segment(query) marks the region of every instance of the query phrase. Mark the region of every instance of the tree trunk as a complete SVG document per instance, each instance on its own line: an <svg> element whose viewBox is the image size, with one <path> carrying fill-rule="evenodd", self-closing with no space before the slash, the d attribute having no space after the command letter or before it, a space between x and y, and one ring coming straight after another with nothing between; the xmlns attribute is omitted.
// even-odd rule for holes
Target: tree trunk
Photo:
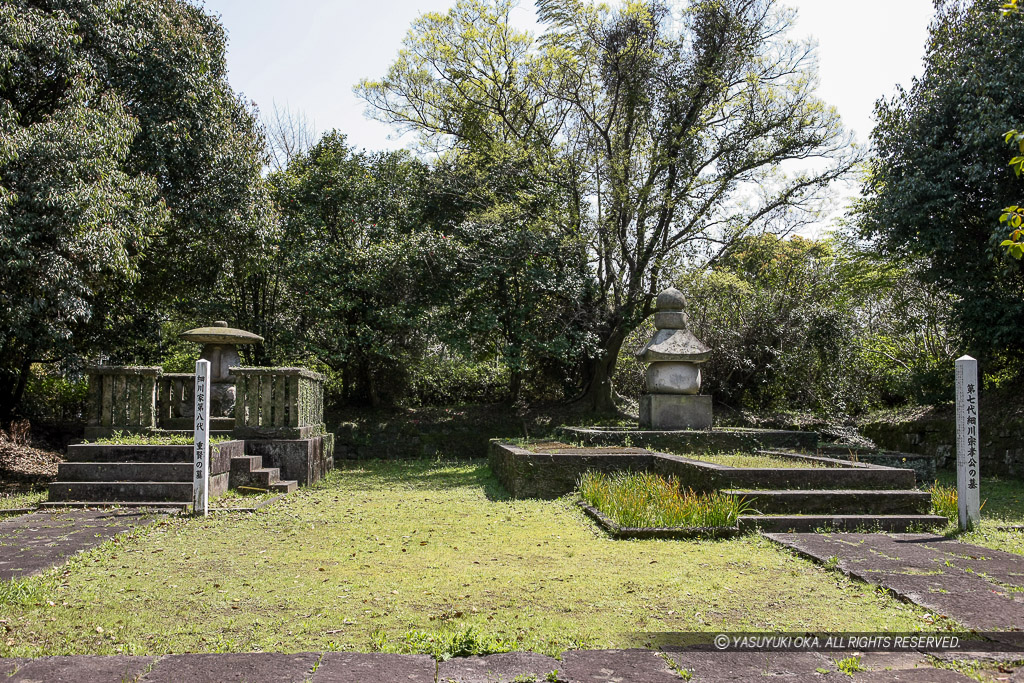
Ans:
<svg viewBox="0 0 1024 683"><path fill-rule="evenodd" d="M2 395L0 395L0 422L7 422L14 414L15 410L21 402L31 370L31 357L26 357L22 362L16 382L14 382L2 387Z"/></svg>
<svg viewBox="0 0 1024 683"><path fill-rule="evenodd" d="M510 372L509 387L509 404L514 405L518 402L521 396L523 374L521 370L515 369Z"/></svg>
<svg viewBox="0 0 1024 683"><path fill-rule="evenodd" d="M605 336L602 341L600 355L588 363L586 369L588 383L584 394L583 399L595 413L614 413L617 409L614 388L612 380L616 367L619 353L626 337L627 330L620 325L615 325Z"/></svg>

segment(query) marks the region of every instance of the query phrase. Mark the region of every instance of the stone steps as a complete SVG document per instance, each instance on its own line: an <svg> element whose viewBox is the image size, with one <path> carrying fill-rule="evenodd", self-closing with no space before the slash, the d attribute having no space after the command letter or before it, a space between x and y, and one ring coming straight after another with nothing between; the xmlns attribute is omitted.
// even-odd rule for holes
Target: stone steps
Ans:
<svg viewBox="0 0 1024 683"><path fill-rule="evenodd" d="M69 446L65 462L59 464L57 480L50 485L48 507L124 505L175 505L186 506L192 502L193 445L123 445L79 444ZM244 443L237 441L229 444L218 444L211 448L210 494L213 499L227 489L242 486L280 493L290 493L298 488L298 481L282 481L280 468L264 467L262 456L241 455Z"/></svg>
<svg viewBox="0 0 1024 683"><path fill-rule="evenodd" d="M72 501L96 503L102 501L137 502L147 502L151 501L188 503L192 501L193 485L191 481L180 482L124 481L55 481L49 485L49 502L63 502Z"/></svg>
<svg viewBox="0 0 1024 683"><path fill-rule="evenodd" d="M108 445L86 444L71 444L67 448L66 462L108 462L169 463L192 463L194 456L193 445Z"/></svg>
<svg viewBox="0 0 1024 683"><path fill-rule="evenodd" d="M270 485L270 491L287 494L297 490L298 486L298 482L295 480L282 480Z"/></svg>
<svg viewBox="0 0 1024 683"><path fill-rule="evenodd" d="M829 467L809 468L728 468L717 471L716 488L740 489L803 490L879 490L912 489L916 486L915 473L911 470L872 468L833 468Z"/></svg>
<svg viewBox="0 0 1024 683"><path fill-rule="evenodd" d="M879 489L865 490L824 490L802 489L776 490L749 490L727 489L721 493L743 500L752 511L765 515L773 514L890 515L912 515L925 514L930 510L931 496L929 492L912 490L883 490Z"/></svg>
<svg viewBox="0 0 1024 683"><path fill-rule="evenodd" d="M297 480L280 480L280 468L263 467L262 456L245 455L232 457L231 462L229 488L249 487L284 493L290 493L298 488Z"/></svg>
<svg viewBox="0 0 1024 683"><path fill-rule="evenodd" d="M808 533L823 529L838 531L861 531L908 532L945 526L948 522L947 518L937 515L919 514L915 515L742 515L738 520L739 529L743 532L759 530L768 533L780 533L789 532Z"/></svg>
<svg viewBox="0 0 1024 683"><path fill-rule="evenodd" d="M58 508L82 508L105 507L142 508L159 508L163 510L184 511L191 507L191 503L162 501L47 501L39 504L39 508L47 509Z"/></svg>
<svg viewBox="0 0 1024 683"><path fill-rule="evenodd" d="M63 462L58 465L57 481L66 482L85 482L89 481L104 482L124 481L137 482L191 482L192 470L193 466L191 462Z"/></svg>

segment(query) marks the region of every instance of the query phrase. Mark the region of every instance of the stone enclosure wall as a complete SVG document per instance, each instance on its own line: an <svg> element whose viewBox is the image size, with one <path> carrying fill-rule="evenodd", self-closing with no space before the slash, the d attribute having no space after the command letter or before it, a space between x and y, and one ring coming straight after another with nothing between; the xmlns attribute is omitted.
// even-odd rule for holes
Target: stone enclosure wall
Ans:
<svg viewBox="0 0 1024 683"><path fill-rule="evenodd" d="M911 453L917 453L934 457L939 468L951 468L955 466L956 433L954 421L949 417L929 417L903 422L873 422L860 426L861 433L876 443L880 448ZM981 410L980 470L983 476L997 476L1017 478L1024 478L1024 420L1018 419L990 420L985 422L985 412Z"/></svg>

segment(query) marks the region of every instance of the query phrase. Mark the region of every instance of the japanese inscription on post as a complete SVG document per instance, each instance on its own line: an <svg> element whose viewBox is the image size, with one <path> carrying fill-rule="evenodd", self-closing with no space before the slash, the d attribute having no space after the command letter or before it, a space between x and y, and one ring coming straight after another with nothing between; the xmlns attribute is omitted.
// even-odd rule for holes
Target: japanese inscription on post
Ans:
<svg viewBox="0 0 1024 683"><path fill-rule="evenodd" d="M206 360L199 360L196 364L195 397L193 492L193 514L204 516L208 515L209 450L209 394L210 362Z"/></svg>
<svg viewBox="0 0 1024 683"><path fill-rule="evenodd" d="M977 361L969 356L963 356L955 361L956 373L956 417L957 439L957 479L959 528L964 529L971 528L980 521L979 464L980 459L979 450L980 441L978 403L978 382Z"/></svg>

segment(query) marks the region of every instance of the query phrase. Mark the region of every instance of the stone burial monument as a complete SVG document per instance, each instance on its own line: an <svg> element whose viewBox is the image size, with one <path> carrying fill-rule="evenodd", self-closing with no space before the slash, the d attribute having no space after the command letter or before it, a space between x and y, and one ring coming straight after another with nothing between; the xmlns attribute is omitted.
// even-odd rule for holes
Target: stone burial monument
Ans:
<svg viewBox="0 0 1024 683"><path fill-rule="evenodd" d="M636 353L638 359L649 364L645 376L647 393L641 398L639 412L640 428L656 430L679 430L683 429L706 430L712 428L712 401L710 396L699 395L701 384L701 365L710 358L711 349L690 332L685 309L685 297L678 289L670 288L657 295L655 322L656 332L649 342Z"/></svg>

